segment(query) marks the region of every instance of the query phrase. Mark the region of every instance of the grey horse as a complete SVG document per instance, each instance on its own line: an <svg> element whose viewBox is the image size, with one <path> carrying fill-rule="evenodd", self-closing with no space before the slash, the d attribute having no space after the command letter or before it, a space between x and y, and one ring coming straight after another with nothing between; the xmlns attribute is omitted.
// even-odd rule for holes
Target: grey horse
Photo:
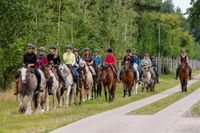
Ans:
<svg viewBox="0 0 200 133"><path fill-rule="evenodd" d="M35 75L31 69L30 68L28 69L25 67L21 67L19 71L20 72L19 85L18 83L19 93L19 101L20 103L19 108L19 112L22 113L28 114L32 114L33 110L32 112L32 108L31 106L35 90L36 90L37 86L37 79ZM28 100L27 107L25 110L24 101L24 97L27 96L28 96Z"/></svg>

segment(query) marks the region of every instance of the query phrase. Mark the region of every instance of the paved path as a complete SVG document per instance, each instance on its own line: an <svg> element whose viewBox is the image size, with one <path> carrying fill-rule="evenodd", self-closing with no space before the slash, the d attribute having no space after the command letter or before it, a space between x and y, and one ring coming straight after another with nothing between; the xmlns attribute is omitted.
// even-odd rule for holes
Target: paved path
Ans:
<svg viewBox="0 0 200 133"><path fill-rule="evenodd" d="M181 119L181 115L196 102L200 99L200 89L174 104L163 110L159 112L154 115L144 116L131 115L127 115L127 113L141 107L154 102L160 99L168 96L176 92L180 91L180 86L177 86L173 88L163 92L143 99L129 104L112 110L108 111L92 116L86 118L76 122L52 131L52 133L62 133L66 132L79 133L109 133L113 132L118 133L146 133L147 131L150 133L175 133L177 129L173 127L177 121ZM200 77L199 75L189 82L189 86L190 85L198 80L196 79Z"/></svg>

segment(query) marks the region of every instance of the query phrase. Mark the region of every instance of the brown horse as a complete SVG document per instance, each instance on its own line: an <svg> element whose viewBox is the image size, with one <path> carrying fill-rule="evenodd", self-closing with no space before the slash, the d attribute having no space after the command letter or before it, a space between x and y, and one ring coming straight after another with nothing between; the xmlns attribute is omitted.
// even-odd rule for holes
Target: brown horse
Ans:
<svg viewBox="0 0 200 133"><path fill-rule="evenodd" d="M179 80L180 78L182 92L186 92L187 90L187 83L189 79L189 68L188 63L182 62L181 65L179 75Z"/></svg>
<svg viewBox="0 0 200 133"><path fill-rule="evenodd" d="M115 97L115 93L117 81L117 78L113 70L112 71L112 66L108 65L103 65L101 73L101 78L104 88L105 98L107 102L108 99L109 98L109 102L112 102L113 101ZM107 96L107 92L109 93L109 97L108 97Z"/></svg>
<svg viewBox="0 0 200 133"><path fill-rule="evenodd" d="M121 75L121 79L123 84L124 92L124 97L126 97L128 91L128 96L131 96L131 91L133 87L134 83L134 75L130 61L126 61L125 64L124 69L122 71Z"/></svg>

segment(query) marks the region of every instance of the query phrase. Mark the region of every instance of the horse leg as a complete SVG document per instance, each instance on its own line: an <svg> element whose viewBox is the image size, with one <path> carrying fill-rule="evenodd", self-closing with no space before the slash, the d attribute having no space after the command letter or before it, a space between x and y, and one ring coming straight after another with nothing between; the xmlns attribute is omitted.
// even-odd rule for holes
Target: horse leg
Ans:
<svg viewBox="0 0 200 133"><path fill-rule="evenodd" d="M107 97L107 91L105 86L104 85L104 90L105 98L106 102L108 100Z"/></svg>
<svg viewBox="0 0 200 133"><path fill-rule="evenodd" d="M25 114L29 115L32 114L32 107L31 107L33 96L33 91L29 96L28 98L27 109Z"/></svg>
<svg viewBox="0 0 200 133"><path fill-rule="evenodd" d="M112 89L112 102L115 98L115 94L116 86L113 86Z"/></svg>
<svg viewBox="0 0 200 133"><path fill-rule="evenodd" d="M20 103L18 111L20 113L24 113L25 111L24 103L23 102L24 96L20 94L19 95L19 99Z"/></svg>
<svg viewBox="0 0 200 133"><path fill-rule="evenodd" d="M129 98L131 95L131 88L130 87L128 88Z"/></svg>
<svg viewBox="0 0 200 133"><path fill-rule="evenodd" d="M139 82L135 83L135 93L137 96L138 92L138 83Z"/></svg>
<svg viewBox="0 0 200 133"><path fill-rule="evenodd" d="M113 101L112 100L112 94L111 96L112 92L112 88L109 88L109 102Z"/></svg>
<svg viewBox="0 0 200 133"><path fill-rule="evenodd" d="M71 99L70 102L71 100L70 105L72 105L74 103L76 91L76 86L77 85L73 86L71 93Z"/></svg>
<svg viewBox="0 0 200 133"><path fill-rule="evenodd" d="M46 102L46 111L49 111L49 95L47 93Z"/></svg>
<svg viewBox="0 0 200 133"><path fill-rule="evenodd" d="M66 97L65 108L68 108L69 101L71 89L72 89L71 86L67 89Z"/></svg>
<svg viewBox="0 0 200 133"><path fill-rule="evenodd" d="M53 108L55 111L56 107L56 93L58 93L54 91L53 96Z"/></svg>

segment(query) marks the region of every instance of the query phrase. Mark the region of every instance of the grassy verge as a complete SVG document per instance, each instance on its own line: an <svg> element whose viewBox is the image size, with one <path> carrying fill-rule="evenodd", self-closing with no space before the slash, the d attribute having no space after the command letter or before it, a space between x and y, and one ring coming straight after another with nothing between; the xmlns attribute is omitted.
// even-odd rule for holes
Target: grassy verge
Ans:
<svg viewBox="0 0 200 133"><path fill-rule="evenodd" d="M192 107L191 111L191 115L195 117L200 117L200 101L199 101Z"/></svg>
<svg viewBox="0 0 200 133"><path fill-rule="evenodd" d="M104 97L100 98L90 101L84 102L82 105L78 106L73 105L71 106L67 109L63 109L59 108L56 110L50 110L49 112L32 114L34 115L31 116L21 115L17 113L18 103L16 100L15 96L13 96L13 90L8 91L3 93L0 93L0 108L1 106L0 113L0 132L5 132L3 133L10 132L47 132L54 129L68 124L81 119L98 113L118 107L134 101L139 100L152 95L159 93L175 86L180 83L179 82L178 80L174 80L174 74L168 74L170 75L165 75L161 76L160 80L160 84L156 86L155 92L148 93L146 92L141 93L141 89L139 93L140 94L127 98L123 98L122 89L121 85L118 85L116 93L116 98L113 103L106 103Z"/></svg>
<svg viewBox="0 0 200 133"><path fill-rule="evenodd" d="M151 115L156 113L165 108L181 99L190 94L199 88L200 84L200 80L199 82L197 82L188 87L188 92L184 93L182 93L178 92L171 95L167 97L155 102L138 109L134 110L135 111L130 112L130 114L135 115ZM198 110L199 112L200 114L200 110ZM196 108L195 110L197 110Z"/></svg>

